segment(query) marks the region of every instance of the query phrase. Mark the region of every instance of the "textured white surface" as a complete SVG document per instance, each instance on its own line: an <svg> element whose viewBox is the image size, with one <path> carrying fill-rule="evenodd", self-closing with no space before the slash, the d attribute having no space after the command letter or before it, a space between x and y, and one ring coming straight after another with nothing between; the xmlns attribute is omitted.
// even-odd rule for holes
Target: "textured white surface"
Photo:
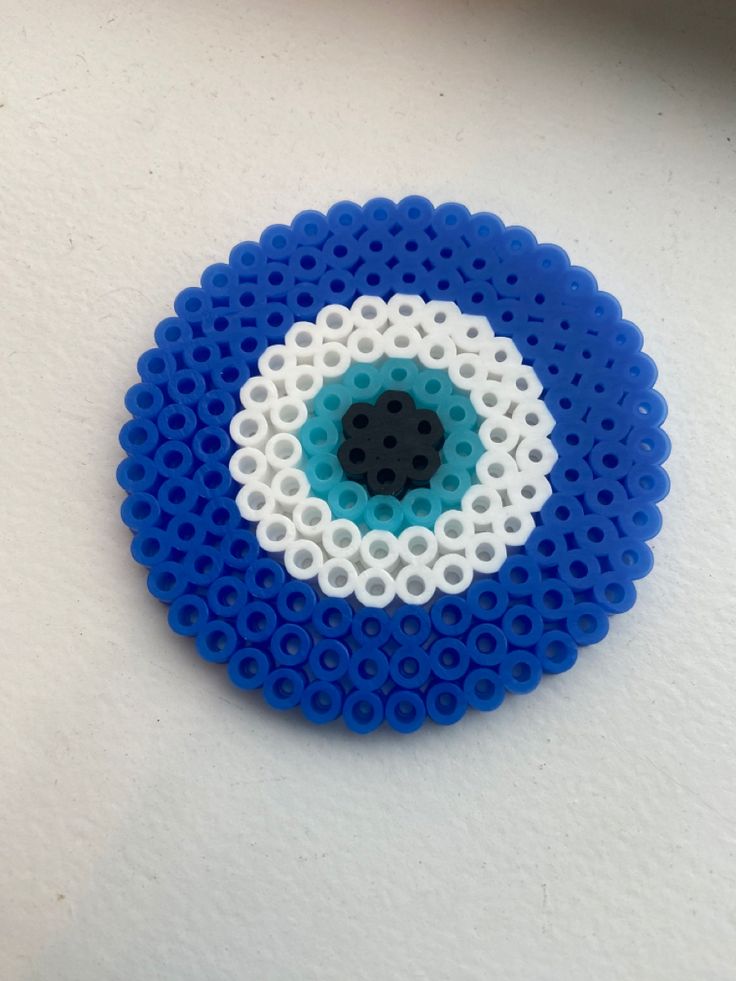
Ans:
<svg viewBox="0 0 736 981"><path fill-rule="evenodd" d="M135 2L0 0L0 326L3 682L0 688L0 977L9 981L355 981L486 981L727 981L734 976L736 749L734 678L734 326L736 123L733 4L555 2L139 0ZM177 291L241 240L305 207L412 191L492 210L563 246L621 300L626 315L642 326L671 406L672 482L653 574L641 584L639 602L575 668L489 717L474 714L449 731L427 726L418 736L361 738L304 726L237 695L221 670L198 661L189 642L173 637L128 553L113 476L124 389L134 380L134 364Z"/></svg>

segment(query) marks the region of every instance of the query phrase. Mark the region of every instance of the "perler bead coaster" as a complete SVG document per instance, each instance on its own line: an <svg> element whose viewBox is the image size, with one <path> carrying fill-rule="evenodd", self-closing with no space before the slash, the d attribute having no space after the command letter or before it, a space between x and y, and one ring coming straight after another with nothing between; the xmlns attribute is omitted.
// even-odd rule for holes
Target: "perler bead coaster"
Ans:
<svg viewBox="0 0 736 981"><path fill-rule="evenodd" d="M324 215L310 210L234 248L228 262L206 268L199 287L182 291L137 366L141 380L125 396L131 417L119 435L126 457L117 471L135 560L149 568L148 589L167 605L172 630L193 637L203 659L226 664L233 684L260 691L275 709L297 708L317 724L341 717L356 732L367 733L385 721L400 733L417 730L428 716L440 725L457 722L468 708L497 709L508 692L530 692L544 673L560 673L574 665L579 647L600 641L608 631L609 615L632 608L636 581L651 571L652 554L646 543L662 525L657 504L667 494L665 401L653 388L657 373L636 326L622 319L619 304L555 245L538 245L530 232L452 203L435 208L420 196L399 201L339 202Z"/></svg>

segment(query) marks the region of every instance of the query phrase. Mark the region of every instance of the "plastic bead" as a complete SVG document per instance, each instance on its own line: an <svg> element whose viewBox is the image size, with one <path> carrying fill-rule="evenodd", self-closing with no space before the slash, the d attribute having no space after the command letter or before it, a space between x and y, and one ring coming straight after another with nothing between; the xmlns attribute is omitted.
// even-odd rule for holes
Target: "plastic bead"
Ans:
<svg viewBox="0 0 736 981"><path fill-rule="evenodd" d="M416 731L426 719L450 725L469 708L487 712L500 706L506 692L531 692L543 673L560 673L575 664L578 648L604 638L612 615L632 608L636 582L653 567L648 541L661 529L660 501L668 493L666 403L654 389L656 366L642 351L642 333L622 318L618 303L556 246L538 245L527 229L505 228L497 217L413 196L402 201L339 202L324 216L312 210L264 231L259 243L243 242L175 299L173 315L155 327L154 346L137 360L140 379L127 393L118 481L127 495L120 514L133 533L131 555L147 569L149 591L167 605L171 630L193 638L202 658L226 664L232 683L243 690L261 689L267 702L278 709L298 708L308 720L321 725L341 716L353 732L369 733L384 721L399 734ZM351 449L377 446L393 455L389 464L373 452L373 468L394 469L395 481L378 485L348 457ZM356 434L350 420L367 410L370 433ZM430 425L404 439L405 421ZM386 410L392 400L403 408L398 417ZM421 473L413 464L420 455L428 461Z"/></svg>

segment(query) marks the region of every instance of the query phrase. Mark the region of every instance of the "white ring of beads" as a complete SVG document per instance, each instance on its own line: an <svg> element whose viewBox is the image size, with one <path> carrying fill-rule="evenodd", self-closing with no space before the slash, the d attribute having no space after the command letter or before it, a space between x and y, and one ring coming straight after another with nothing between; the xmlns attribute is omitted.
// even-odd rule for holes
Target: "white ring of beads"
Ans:
<svg viewBox="0 0 736 981"><path fill-rule="evenodd" d="M436 591L453 594L465 591L476 573L491 574L505 562L507 546L522 546L536 525L533 516L553 492L546 478L558 456L549 438L555 420L540 397L543 388L532 367L525 364L511 339L495 336L487 318L463 314L453 302L424 300L418 296L394 294L388 302L373 296L359 296L350 309L333 303L319 311L315 323L298 322L289 329L282 344L269 346L259 359L259 375L249 378L240 391L241 409L230 422L230 434L238 447L228 463L233 479L243 485L235 500L243 518L256 524L257 541L267 552L282 553L286 570L296 579L315 579L327 596L354 597L365 606L385 607L396 597L406 603L427 604ZM413 358L422 368L445 369L456 391L468 397L482 421L477 432L484 449L475 466L477 481L464 494L459 509L445 510L431 530L420 526L407 527L399 535L375 529L365 533L352 521L334 517L326 501L311 494L310 482L300 465L304 453L296 434L310 415L311 403L326 381L341 377L353 363L379 364L387 358Z"/></svg>

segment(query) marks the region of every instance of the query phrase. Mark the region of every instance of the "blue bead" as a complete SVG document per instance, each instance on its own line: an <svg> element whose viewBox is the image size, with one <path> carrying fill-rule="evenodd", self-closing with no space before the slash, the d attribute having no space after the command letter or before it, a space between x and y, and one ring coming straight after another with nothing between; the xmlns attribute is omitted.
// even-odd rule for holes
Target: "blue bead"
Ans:
<svg viewBox="0 0 736 981"><path fill-rule="evenodd" d="M496 666L502 661L506 654L508 647L507 635L498 627L491 624L485 623L475 627L468 633L467 644L471 660L477 665L487 667Z"/></svg>
<svg viewBox="0 0 736 981"><path fill-rule="evenodd" d="M420 606L403 604L395 610L391 619L391 632L395 640L400 644L409 642L420 645L426 641L431 631L431 623L430 618L426 611Z"/></svg>
<svg viewBox="0 0 736 981"><path fill-rule="evenodd" d="M154 527L141 530L133 539L131 543L131 554L136 562L149 567L160 561L164 561L170 555L173 545L167 531Z"/></svg>
<svg viewBox="0 0 736 981"><path fill-rule="evenodd" d="M537 643L535 651L543 670L548 673L561 673L572 667L577 659L577 646L569 634L563 631L554 629L545 632Z"/></svg>
<svg viewBox="0 0 736 981"><path fill-rule="evenodd" d="M174 561L164 561L158 563L150 569L147 581L149 592L156 598L164 602L170 603L187 589L188 581L182 566Z"/></svg>
<svg viewBox="0 0 736 981"><path fill-rule="evenodd" d="M317 601L314 589L307 583L297 580L287 580L280 588L277 598L277 610L280 617L288 622L299 623L309 621Z"/></svg>
<svg viewBox="0 0 736 981"><path fill-rule="evenodd" d="M585 602L576 605L573 611L565 620L566 628L575 641L580 645L597 643L605 637L608 631L608 619L605 612L595 603Z"/></svg>
<svg viewBox="0 0 736 981"><path fill-rule="evenodd" d="M452 682L444 681L438 681L427 690L426 702L427 712L430 718L435 722L442 725L455 724L464 714L467 707L467 698L462 688Z"/></svg>
<svg viewBox="0 0 736 981"><path fill-rule="evenodd" d="M430 674L430 663L429 658L419 643L415 642L402 645L392 655L389 664L389 672L392 679L396 684L407 689L421 688L427 681Z"/></svg>
<svg viewBox="0 0 736 981"><path fill-rule="evenodd" d="M481 711L491 711L499 707L503 701L505 696L504 687L496 671L481 667L470 671L464 679L463 690L468 703L471 707Z"/></svg>
<svg viewBox="0 0 736 981"><path fill-rule="evenodd" d="M254 690L262 687L274 667L266 652L256 648L248 647L240 650L232 655L228 664L228 673L231 681L238 687L248 690Z"/></svg>
<svg viewBox="0 0 736 981"><path fill-rule="evenodd" d="M238 615L237 622L237 627L239 634L252 644L262 643L269 640L275 629L277 622L276 614L272 606L264 601L255 600L246 604Z"/></svg>
<svg viewBox="0 0 736 981"><path fill-rule="evenodd" d="M432 645L430 649L430 660L431 670L438 679L452 681L462 679L467 674L470 662L470 657L466 644L456 639L449 637L439 637Z"/></svg>
<svg viewBox="0 0 736 981"><path fill-rule="evenodd" d="M392 627L392 620L383 609L364 607L358 609L353 615L351 623L351 634L360 646L374 643L377 647L383 645L390 635Z"/></svg>
<svg viewBox="0 0 736 981"><path fill-rule="evenodd" d="M387 698L385 713L386 721L395 731L405 734L417 731L423 723L426 717L426 707L421 695L413 691L408 691L396 688Z"/></svg>
<svg viewBox="0 0 736 981"><path fill-rule="evenodd" d="M305 687L305 677L302 672L292 668L284 667L278 667L268 675L263 685L263 691L264 697L268 704L277 709L284 710L295 707L300 703Z"/></svg>
<svg viewBox="0 0 736 981"><path fill-rule="evenodd" d="M538 686L542 673L542 667L537 657L529 651L523 650L514 650L509 652L502 662L499 667L499 679L507 691L518 693L528 693Z"/></svg>
<svg viewBox="0 0 736 981"><path fill-rule="evenodd" d="M215 663L227 663L238 645L237 635L231 624L224 620L211 620L203 630L198 633L196 643L198 652L203 659Z"/></svg>
<svg viewBox="0 0 736 981"><path fill-rule="evenodd" d="M158 523L161 512L158 502L153 495L143 492L136 492L128 496L121 506L121 516L123 521L131 530L135 531L154 526Z"/></svg>
<svg viewBox="0 0 736 981"><path fill-rule="evenodd" d="M354 686L363 691L372 691L381 688L388 678L389 670L389 664L385 654L373 645L356 650L352 654L348 669L348 674Z"/></svg>
<svg viewBox="0 0 736 981"><path fill-rule="evenodd" d="M350 659L350 653L344 643L335 639L324 639L313 646L309 655L309 668L316 677L328 681L337 681L343 678L347 672Z"/></svg>
<svg viewBox="0 0 736 981"><path fill-rule="evenodd" d="M376 692L359 690L355 690L348 695L344 702L343 717L348 728L354 732L361 734L366 734L378 728L384 717L384 707L382 699Z"/></svg>
<svg viewBox="0 0 736 981"><path fill-rule="evenodd" d="M301 698L301 708L306 718L310 721L319 724L323 724L333 721L339 716L342 709L343 693L339 686L323 680L316 680L307 686Z"/></svg>
<svg viewBox="0 0 736 981"><path fill-rule="evenodd" d="M265 600L277 599L281 595L286 579L286 574L282 565L274 560L267 558L261 558L248 565L245 577L245 585L249 593L255 598Z"/></svg>
<svg viewBox="0 0 736 981"><path fill-rule="evenodd" d="M314 627L324 638L335 638L344 636L350 629L352 617L352 611L350 605L343 599L332 597L327 597L317 602L311 618Z"/></svg>
<svg viewBox="0 0 736 981"><path fill-rule="evenodd" d="M270 640L270 649L276 663L291 667L299 665L306 661L311 651L312 643L310 636L304 628L298 625L285 624L275 630Z"/></svg>
<svg viewBox="0 0 736 981"><path fill-rule="evenodd" d="M472 616L481 621L491 621L500 620L507 608L509 599L507 590L497 582L492 579L478 580L469 588L467 600Z"/></svg>
<svg viewBox="0 0 736 981"><path fill-rule="evenodd" d="M175 633L186 636L195 636L202 628L203 624L207 622L208 616L208 605L202 597L195 594L186 593L177 597L169 607L168 618L169 625Z"/></svg>
<svg viewBox="0 0 736 981"><path fill-rule="evenodd" d="M202 517L194 514L181 513L174 516L169 523L167 531L174 548L186 551L203 544L207 535L207 526Z"/></svg>
<svg viewBox="0 0 736 981"><path fill-rule="evenodd" d="M154 384L150 382L142 382L132 386L125 395L125 406L134 418L149 418L157 416L163 406L164 399L161 390Z"/></svg>
<svg viewBox="0 0 736 981"><path fill-rule="evenodd" d="M454 596L446 595L433 602L430 613L432 622L438 632L447 636L459 636L466 633L471 621L471 611L464 599Z"/></svg>

